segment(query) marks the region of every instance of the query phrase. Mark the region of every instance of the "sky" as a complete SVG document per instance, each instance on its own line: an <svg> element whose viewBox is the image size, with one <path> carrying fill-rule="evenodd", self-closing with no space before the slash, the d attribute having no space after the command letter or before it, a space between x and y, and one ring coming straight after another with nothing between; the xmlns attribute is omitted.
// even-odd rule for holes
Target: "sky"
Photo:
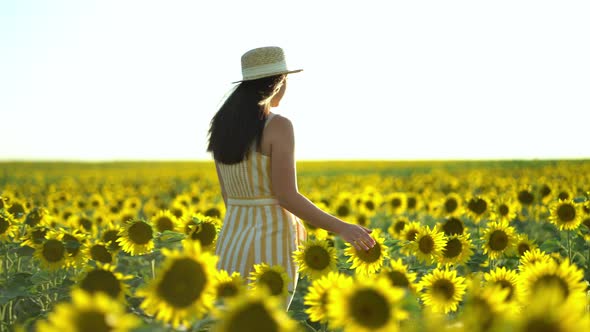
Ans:
<svg viewBox="0 0 590 332"><path fill-rule="evenodd" d="M213 160L206 150L208 126L226 92L241 78L240 56L249 49L262 46L282 46L289 67L304 71L289 75L288 88L280 106L272 111L291 119L295 130L296 160L537 159L590 158L589 135L590 87L590 1L300 1L111 1L47 1L1 0L0 13L0 160Z"/></svg>

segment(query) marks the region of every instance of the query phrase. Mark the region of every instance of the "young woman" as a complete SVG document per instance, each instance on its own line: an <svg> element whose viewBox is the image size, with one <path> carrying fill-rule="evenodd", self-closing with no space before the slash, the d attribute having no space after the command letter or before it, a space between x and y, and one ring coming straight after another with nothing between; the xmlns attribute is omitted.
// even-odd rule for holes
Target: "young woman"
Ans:
<svg viewBox="0 0 590 332"><path fill-rule="evenodd" d="M243 78L222 105L211 121L207 151L212 152L226 208L226 213L215 252L219 257L218 268L231 272L238 271L245 279L249 276L254 264L263 263L283 266L289 277L288 295L284 302L288 308L294 295L298 277L298 268L292 258L292 253L307 236L303 224L297 217L313 225L327 230L340 236L359 250L367 250L375 245L375 241L369 234L371 230L358 225L345 222L321 210L297 190L296 169L294 155L294 130L289 118L270 112L271 108L279 105L287 87L287 74L302 70L287 70L283 50L278 47L260 47L247 52L241 57Z"/></svg>

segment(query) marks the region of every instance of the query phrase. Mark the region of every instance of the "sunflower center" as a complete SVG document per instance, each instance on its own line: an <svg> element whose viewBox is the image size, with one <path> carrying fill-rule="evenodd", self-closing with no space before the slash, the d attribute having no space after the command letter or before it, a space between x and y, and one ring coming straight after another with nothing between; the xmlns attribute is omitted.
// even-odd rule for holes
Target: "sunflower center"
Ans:
<svg viewBox="0 0 590 332"><path fill-rule="evenodd" d="M76 316L76 326L78 331L85 331L108 332L113 330L113 327L107 323L108 318L103 312L97 311L81 311Z"/></svg>
<svg viewBox="0 0 590 332"><path fill-rule="evenodd" d="M590 229L590 218L587 218L583 220L582 223L584 225L589 229ZM1 231L0 234L2 233Z"/></svg>
<svg viewBox="0 0 590 332"><path fill-rule="evenodd" d="M235 284L231 282L222 282L224 283L220 283L217 287L217 294L218 298L221 298L232 297L238 294L238 290Z"/></svg>
<svg viewBox="0 0 590 332"><path fill-rule="evenodd" d="M503 204L502 204L498 207L498 211L501 216L507 216L509 212L509 209L507 205Z"/></svg>
<svg viewBox="0 0 590 332"><path fill-rule="evenodd" d="M367 224L367 217L365 215L361 214L360 213L357 217L357 223L362 226L366 226Z"/></svg>
<svg viewBox="0 0 590 332"><path fill-rule="evenodd" d="M10 223L4 216L0 216L0 234L4 234L8 229L10 225Z"/></svg>
<svg viewBox="0 0 590 332"><path fill-rule="evenodd" d="M32 231L31 235L32 235L33 242L37 244L41 243L44 240L46 233L49 231L45 228L40 228L42 229L37 229L33 231Z"/></svg>
<svg viewBox="0 0 590 332"><path fill-rule="evenodd" d="M349 215L350 213L350 209L345 205L340 205L337 209L337 211L336 212L339 217L345 217Z"/></svg>
<svg viewBox="0 0 590 332"><path fill-rule="evenodd" d="M406 240L410 241L414 241L418 232L415 230L411 230L407 232L406 236Z"/></svg>
<svg viewBox="0 0 590 332"><path fill-rule="evenodd" d="M576 211L574 207L570 204L563 204L558 207L557 212L558 218L559 216L560 221L565 223L570 222L574 220L576 216Z"/></svg>
<svg viewBox="0 0 590 332"><path fill-rule="evenodd" d="M500 280L495 281L495 283L504 289L508 289L509 290L508 294L506 298L506 301L510 301L512 298L514 294L514 288L513 284L508 281L509 280L502 279Z"/></svg>
<svg viewBox="0 0 590 332"><path fill-rule="evenodd" d="M330 261L330 256L328 252L323 247L319 246L311 246L305 250L304 260L306 264L310 269L315 270L323 270L329 265Z"/></svg>
<svg viewBox="0 0 590 332"><path fill-rule="evenodd" d="M86 230L88 231L92 229L92 221L89 219L85 217L81 217L79 220L79 224Z"/></svg>
<svg viewBox="0 0 590 332"><path fill-rule="evenodd" d="M406 225L406 222L404 221L397 221L394 225L394 230L396 234L398 234L403 230Z"/></svg>
<svg viewBox="0 0 590 332"><path fill-rule="evenodd" d="M445 202L444 204L445 210L448 213L452 213L457 209L458 205L458 203L455 198L448 198Z"/></svg>
<svg viewBox="0 0 590 332"><path fill-rule="evenodd" d="M146 222L139 221L130 226L128 232L130 240L136 244L141 245L147 244L151 240L153 235L153 231L151 227Z"/></svg>
<svg viewBox="0 0 590 332"><path fill-rule="evenodd" d="M375 209L375 204L372 200L368 200L364 202L365 207L369 210L372 211Z"/></svg>
<svg viewBox="0 0 590 332"><path fill-rule="evenodd" d="M214 240L217 233L214 224L208 222L199 224L195 229L191 235L192 240L199 240L203 246L208 246L212 244Z"/></svg>
<svg viewBox="0 0 590 332"><path fill-rule="evenodd" d="M23 205L17 202L14 202L7 211L16 217L19 217L20 214L24 214L25 211Z"/></svg>
<svg viewBox="0 0 590 332"><path fill-rule="evenodd" d="M208 209L204 212L204 215L210 217L219 218L221 217L221 213L219 209L215 207L212 207Z"/></svg>
<svg viewBox="0 0 590 332"><path fill-rule="evenodd" d="M490 248L495 251L501 251L505 249L507 247L508 243L508 237L506 233L504 231L500 230L494 230L490 236L489 243Z"/></svg>
<svg viewBox="0 0 590 332"><path fill-rule="evenodd" d="M444 257L449 258L454 258L458 256L462 251L462 244L460 240L456 238L449 239L443 251L443 253Z"/></svg>
<svg viewBox="0 0 590 332"><path fill-rule="evenodd" d="M25 222L28 226L33 227L37 225L38 225L41 220L42 217L41 212L38 208L34 208L27 216Z"/></svg>
<svg viewBox="0 0 590 332"><path fill-rule="evenodd" d="M570 196L568 192L563 191L558 194L558 199L565 200L567 200L569 197Z"/></svg>
<svg viewBox="0 0 590 332"><path fill-rule="evenodd" d="M49 262L58 262L64 258L66 251L64 244L60 241L55 239L49 239L43 244L42 253L43 257Z"/></svg>
<svg viewBox="0 0 590 332"><path fill-rule="evenodd" d="M272 270L266 270L259 278L259 282L265 285L269 288L272 295L278 295L282 293L284 286L284 281L280 274L276 271Z"/></svg>
<svg viewBox="0 0 590 332"><path fill-rule="evenodd" d="M106 247L102 245L95 245L90 248L90 250L91 258L96 261L98 261L102 263L111 263L112 261L112 256Z"/></svg>
<svg viewBox="0 0 590 332"><path fill-rule="evenodd" d="M517 249L518 247L519 256L525 255L524 254L525 252L530 251L531 248L530 248L529 244L522 242L524 243L519 243Z"/></svg>
<svg viewBox="0 0 590 332"><path fill-rule="evenodd" d="M81 283L81 288L91 293L101 291L106 293L113 298L117 298L120 294L122 290L121 283L113 273L109 271L101 269L96 269L89 272L84 278Z"/></svg>
<svg viewBox="0 0 590 332"><path fill-rule="evenodd" d="M378 292L372 289L363 289L356 292L350 299L350 309L352 316L355 320L357 322L364 327L367 327L371 329L377 329L387 324L390 319L390 305L384 296Z"/></svg>
<svg viewBox="0 0 590 332"><path fill-rule="evenodd" d="M376 261L380 259L381 255L381 249L380 245L377 241L374 246L368 250L367 251L363 250L358 251L357 249L356 251L356 255L357 253L358 258L367 263L371 263Z"/></svg>
<svg viewBox="0 0 590 332"><path fill-rule="evenodd" d="M451 281L446 279L440 279L435 281L432 285L433 294L446 300L451 300L453 297L455 293L455 287Z"/></svg>
<svg viewBox="0 0 590 332"><path fill-rule="evenodd" d="M273 318L262 302L255 302L248 304L233 314L227 323L227 332L257 332L262 331L275 332L279 332L279 327L277 323Z"/></svg>
<svg viewBox="0 0 590 332"><path fill-rule="evenodd" d="M525 332L558 332L563 330L558 322L541 317L534 317L526 322L522 331Z"/></svg>
<svg viewBox="0 0 590 332"><path fill-rule="evenodd" d="M75 237L72 235L68 234L64 234L63 239L63 240L66 245L67 252L73 257L77 256L80 250L81 244L79 240Z"/></svg>
<svg viewBox="0 0 590 332"><path fill-rule="evenodd" d="M569 288L567 282L558 276L554 275L544 275L537 279L532 288L535 293L540 290L544 288L548 288L552 287L556 288L560 290L565 299L569 294Z"/></svg>
<svg viewBox="0 0 590 332"><path fill-rule="evenodd" d="M400 207L402 202L400 198L393 198L390 203L391 207L395 208L399 208Z"/></svg>
<svg viewBox="0 0 590 332"><path fill-rule="evenodd" d="M486 211L487 207L487 203L484 199L480 198L474 198L469 201L468 206L469 210L470 210L476 214L479 215L483 214Z"/></svg>
<svg viewBox="0 0 590 332"><path fill-rule="evenodd" d="M541 189L540 191L540 195L543 197L544 197L548 196L551 192L551 188L548 185L544 184Z"/></svg>
<svg viewBox="0 0 590 332"><path fill-rule="evenodd" d="M526 190L523 190L518 193L518 199L521 204L525 205L529 205L533 203L534 199L534 197L532 193Z"/></svg>
<svg viewBox="0 0 590 332"><path fill-rule="evenodd" d="M208 281L208 278L202 265L190 258L177 258L172 264L168 270L164 272L163 276L157 287L157 292L160 297L170 305L177 308L183 308L189 306L199 299Z"/></svg>
<svg viewBox="0 0 590 332"><path fill-rule="evenodd" d="M409 287L410 283L408 279L405 274L399 271L393 270L392 271L388 271L387 274L386 274L392 284L393 285L398 287L407 288Z"/></svg>
<svg viewBox="0 0 590 332"><path fill-rule="evenodd" d="M407 200L407 209L414 209L416 207L417 203L417 199L414 197L408 197Z"/></svg>
<svg viewBox="0 0 590 332"><path fill-rule="evenodd" d="M174 229L174 225L172 221L169 217L165 216L162 216L156 220L156 225L157 229L159 232L163 232L167 230L172 230Z"/></svg>
<svg viewBox="0 0 590 332"><path fill-rule="evenodd" d="M112 250L116 250L120 248L120 246L117 240L119 238L118 231L116 230L107 230L103 235L102 239L105 243L109 244L109 248Z"/></svg>
<svg viewBox="0 0 590 332"><path fill-rule="evenodd" d="M446 235L458 235L463 234L464 230L464 227L462 221L457 218L452 217L448 219L447 219L443 226L443 230Z"/></svg>
<svg viewBox="0 0 590 332"><path fill-rule="evenodd" d="M434 248L434 241L430 235L424 235L426 236L421 237L419 241L419 249L422 253L427 254L433 253L432 252Z"/></svg>

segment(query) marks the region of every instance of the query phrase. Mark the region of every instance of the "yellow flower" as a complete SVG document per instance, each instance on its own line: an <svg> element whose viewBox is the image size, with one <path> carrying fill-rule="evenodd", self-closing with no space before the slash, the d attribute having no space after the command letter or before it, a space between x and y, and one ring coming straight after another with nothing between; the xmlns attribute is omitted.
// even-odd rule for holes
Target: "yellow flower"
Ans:
<svg viewBox="0 0 590 332"><path fill-rule="evenodd" d="M259 289L246 291L242 295L227 299L225 309L216 309L213 313L216 321L212 329L213 332L259 332L264 331L287 332L293 332L298 331L298 324L288 316L281 306L280 300L276 297L270 296L266 288L257 288Z"/></svg>
<svg viewBox="0 0 590 332"><path fill-rule="evenodd" d="M102 293L97 293L91 294L79 289L72 290L72 299L71 303L58 303L48 317L47 321L40 321L37 324L37 331L42 332L71 332L94 331L106 331L121 332L130 331L139 326L140 321L136 316L126 313L126 307L121 303Z"/></svg>
<svg viewBox="0 0 590 332"><path fill-rule="evenodd" d="M54 231L48 231L45 235L45 239L39 244L35 246L34 257L46 268L50 270L55 270L61 268L66 267L69 262L66 246L62 240L64 234Z"/></svg>
<svg viewBox="0 0 590 332"><path fill-rule="evenodd" d="M124 228L119 235L117 242L122 246L122 250L133 256L146 254L151 252L154 247L154 236L152 226L146 222L140 219L136 219L125 222Z"/></svg>
<svg viewBox="0 0 590 332"><path fill-rule="evenodd" d="M328 274L324 275L317 279L313 280L311 284L308 288L308 292L304 295L304 303L307 307L305 311L308 314L311 321L324 323L328 322L327 311L327 307L329 295L332 290L338 288L348 288L353 286L353 279L349 276L335 272L329 272Z"/></svg>
<svg viewBox="0 0 590 332"><path fill-rule="evenodd" d="M162 252L166 258L162 266L156 274L156 278L147 285L137 291L137 295L145 298L140 306L148 315L155 315L157 320L171 324L175 327L188 324L195 319L199 319L210 310L215 300L216 290L216 266L218 257L201 249L199 242L189 241L183 241L183 250L169 250L163 247Z"/></svg>
<svg viewBox="0 0 590 332"><path fill-rule="evenodd" d="M116 257L110 249L108 245L102 241L94 239L90 240L89 244L85 246L82 256L86 257L91 260L101 263L106 264L116 264Z"/></svg>
<svg viewBox="0 0 590 332"><path fill-rule="evenodd" d="M481 238L484 243L483 252L491 259L496 259L506 252L511 250L514 244L515 236L514 237L515 229L511 226L509 226L507 222L489 222Z"/></svg>
<svg viewBox="0 0 590 332"><path fill-rule="evenodd" d="M461 198L459 194L451 192L437 202L435 207L436 215L440 217L456 217L460 216L463 212L463 203Z"/></svg>
<svg viewBox="0 0 590 332"><path fill-rule="evenodd" d="M461 318L465 325L466 331L495 331L502 327L506 316L511 308L506 301L508 291L497 285L488 285L481 287L479 278L475 278L470 284L469 290L466 295L464 308L461 314Z"/></svg>
<svg viewBox="0 0 590 332"><path fill-rule="evenodd" d="M218 300L225 300L226 298L235 297L240 295L246 291L245 282L244 278L241 276L239 272L233 272L230 276L226 270L219 270L216 276L216 296Z"/></svg>
<svg viewBox="0 0 590 332"><path fill-rule="evenodd" d="M312 280L318 278L328 273L328 272L336 270L337 257L335 248L330 246L325 240L314 239L303 242L293 254L294 261L298 264L300 273Z"/></svg>
<svg viewBox="0 0 590 332"><path fill-rule="evenodd" d="M125 300L125 295L129 295L129 286L124 282L133 278L131 275L125 275L119 272L115 272L116 266L108 264L97 263L97 268L88 267L79 277L76 284L76 288L79 288L89 293L102 292L114 299L124 303Z"/></svg>
<svg viewBox="0 0 590 332"><path fill-rule="evenodd" d="M248 279L252 281L250 284L252 289L263 288L268 288L272 296L286 296L288 292L288 283L290 279L282 265L277 265L271 266L264 262L259 264L254 264L254 271L251 272Z"/></svg>
<svg viewBox="0 0 590 332"><path fill-rule="evenodd" d="M522 257L525 253L534 249L537 248L536 244L531 240L529 239L527 234L518 234L516 237L516 243L515 248L519 257Z"/></svg>
<svg viewBox="0 0 590 332"><path fill-rule="evenodd" d="M208 250L214 250L219 232L221 229L222 223L219 218L211 217L206 216L200 213L197 213L193 215L191 219L184 224L184 231L187 236L187 238L193 241L199 241L203 249Z"/></svg>
<svg viewBox="0 0 590 332"><path fill-rule="evenodd" d="M488 284L495 285L499 286L508 291L507 295L505 299L508 302L513 302L517 303L519 299L520 291L519 276L517 272L503 267L496 267L495 269L485 273L484 278Z"/></svg>
<svg viewBox="0 0 590 332"><path fill-rule="evenodd" d="M577 229L580 224L582 220L582 211L579 204L574 203L571 199L567 200L559 199L550 206L550 215L549 220L559 228L559 230L570 230Z"/></svg>
<svg viewBox="0 0 590 332"><path fill-rule="evenodd" d="M399 216L394 218L394 220L392 224L388 227L388 233L392 238L402 240L402 234L405 227L410 223L407 217L403 216Z"/></svg>
<svg viewBox="0 0 590 332"><path fill-rule="evenodd" d="M446 238L444 234L427 226L423 226L416 235L415 240L409 243L412 253L416 256L418 260L427 264L434 263L439 259L446 244Z"/></svg>
<svg viewBox="0 0 590 332"><path fill-rule="evenodd" d="M400 214L404 212L406 208L406 195L402 192L395 192L390 194L385 198L385 199L387 211L391 214L396 215Z"/></svg>
<svg viewBox="0 0 590 332"><path fill-rule="evenodd" d="M15 237L15 234L17 234L18 228L17 222L11 214L7 212L3 209L0 209L0 241L4 241L11 240Z"/></svg>
<svg viewBox="0 0 590 332"><path fill-rule="evenodd" d="M509 222L515 219L517 215L519 208L510 198L503 196L496 200L492 209L491 219L495 221L505 221Z"/></svg>
<svg viewBox="0 0 590 332"><path fill-rule="evenodd" d="M585 299L587 286L584 280L584 272L566 258L563 262L559 263L552 260L545 262L539 262L531 265L522 271L519 277L523 294L523 300L525 304L530 302L534 295L542 289L548 287L554 286L560 290L563 299Z"/></svg>
<svg viewBox="0 0 590 332"><path fill-rule="evenodd" d="M157 214L150 218L151 223L154 227L157 232L163 232L167 230L170 231L178 231L180 224L178 218L174 215L168 210L164 209L165 210L160 210Z"/></svg>
<svg viewBox="0 0 590 332"><path fill-rule="evenodd" d="M447 236L456 235L460 235L465 234L466 228L462 220L458 217L451 216L444 219L443 223L437 223L437 229L442 232Z"/></svg>
<svg viewBox="0 0 590 332"><path fill-rule="evenodd" d="M552 260L551 257L544 252L537 248L527 251L520 257L519 264L519 270L521 271L539 262L548 262Z"/></svg>
<svg viewBox="0 0 590 332"><path fill-rule="evenodd" d="M470 197L467 199L466 208L467 215L473 220L475 224L478 224L489 216L491 211L491 204L488 198L484 196L479 195L475 195Z"/></svg>
<svg viewBox="0 0 590 332"><path fill-rule="evenodd" d="M420 282L423 291L421 298L425 305L430 308L433 312L441 312L446 313L456 311L466 289L465 282L465 278L456 276L456 270L453 270L436 268L422 278Z"/></svg>
<svg viewBox="0 0 590 332"><path fill-rule="evenodd" d="M350 287L336 288L331 291L328 298L327 311L331 328L341 328L346 332L391 332L398 331L399 322L407 318L408 314L401 306L401 302L404 296L404 290L400 288L390 286L390 281L383 277L358 278Z"/></svg>
<svg viewBox="0 0 590 332"><path fill-rule="evenodd" d="M400 257L396 260L390 260L390 266L386 267L381 270L380 274L385 277L390 281L391 286L396 287L403 288L413 293L417 293L420 289L420 285L416 281L416 273L412 273L408 271L408 266L404 264Z"/></svg>
<svg viewBox="0 0 590 332"><path fill-rule="evenodd" d="M377 228L370 234L376 242L372 248L368 250L358 250L348 242L346 244L347 247L344 251L345 256L349 256L347 262L352 262L351 269L355 269L356 273L362 275L368 275L377 272L383 264L384 259L389 258L388 248L384 245L385 238L381 236L381 230Z"/></svg>
<svg viewBox="0 0 590 332"><path fill-rule="evenodd" d="M461 235L453 235L448 237L439 259L437 263L444 264L454 264L459 265L467 263L474 253L472 249L473 246L470 237L469 232Z"/></svg>

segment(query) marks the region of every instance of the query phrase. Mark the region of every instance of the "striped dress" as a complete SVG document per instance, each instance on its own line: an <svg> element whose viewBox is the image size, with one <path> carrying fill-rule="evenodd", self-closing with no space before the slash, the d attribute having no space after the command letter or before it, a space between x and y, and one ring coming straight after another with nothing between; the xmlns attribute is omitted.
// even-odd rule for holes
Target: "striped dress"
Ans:
<svg viewBox="0 0 590 332"><path fill-rule="evenodd" d="M215 254L219 256L218 269L223 269L231 273L237 271L246 279L254 269L252 265L264 262L271 266L276 265L283 266L290 280L288 286L288 295L285 300L286 310L290 306L297 283L298 275L298 267L292 258L292 254L301 242L306 239L307 234L301 221L294 215L280 206L273 194L270 175L271 167L270 163L271 158L256 151L254 142L249 156L237 164L226 164L216 161L227 196L227 206L222 228L218 237ZM270 114L267 118L265 127L271 119L275 114Z"/></svg>

